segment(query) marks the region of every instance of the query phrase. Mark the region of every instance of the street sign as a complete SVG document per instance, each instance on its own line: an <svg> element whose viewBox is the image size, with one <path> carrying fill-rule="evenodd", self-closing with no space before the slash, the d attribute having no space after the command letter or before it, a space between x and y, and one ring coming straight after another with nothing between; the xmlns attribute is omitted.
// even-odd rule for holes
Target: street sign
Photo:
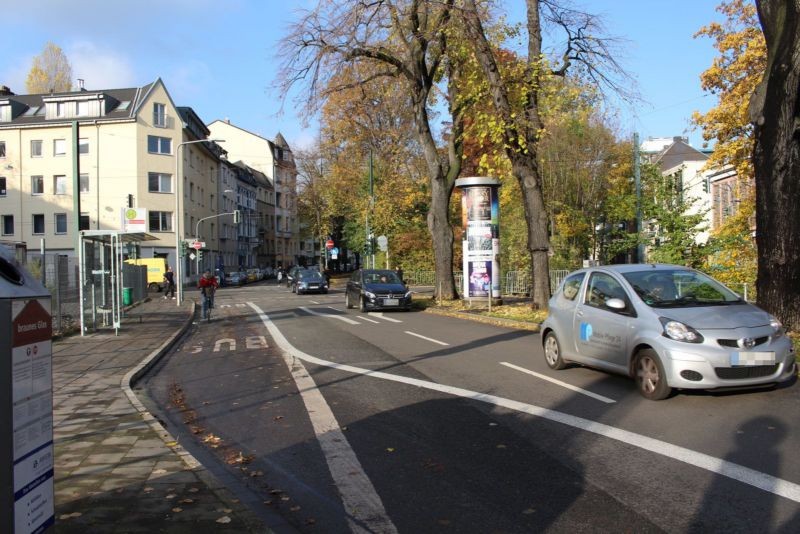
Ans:
<svg viewBox="0 0 800 534"><path fill-rule="evenodd" d="M194 241L191 246L196 250L199 250L205 247L205 243L204 242Z"/></svg>
<svg viewBox="0 0 800 534"><path fill-rule="evenodd" d="M388 240L386 236L382 235L377 238L377 243L380 250L385 252L388 248Z"/></svg>
<svg viewBox="0 0 800 534"><path fill-rule="evenodd" d="M334 242L332 239L328 239L325 244L326 248L329 250L331 250L334 246Z"/></svg>

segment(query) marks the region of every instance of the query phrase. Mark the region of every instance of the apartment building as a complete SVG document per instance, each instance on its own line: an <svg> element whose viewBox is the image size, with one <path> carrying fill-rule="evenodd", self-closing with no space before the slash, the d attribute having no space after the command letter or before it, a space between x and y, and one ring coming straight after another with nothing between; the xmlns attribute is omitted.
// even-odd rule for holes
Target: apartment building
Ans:
<svg viewBox="0 0 800 534"><path fill-rule="evenodd" d="M296 190L297 172L292 152L287 142L280 133L271 141L259 135L232 124L226 120L216 120L208 125L211 137L225 138L225 148L232 160L240 161L266 176L272 188L264 188L262 202L268 209L258 228L259 235L264 235L261 252L257 252L258 257L268 258L274 267L298 264L301 260L298 239L297 194ZM269 210L274 205L274 226Z"/></svg>
<svg viewBox="0 0 800 534"><path fill-rule="evenodd" d="M78 226L83 229L122 231L123 210L132 206L146 210L147 232L155 239L142 243L136 254L141 257L165 257L171 265L175 262L176 232L176 152L181 152L183 239L192 238L201 229L211 251L219 248L214 221L201 228L195 225L204 218L217 213L220 200L219 163L224 152L220 146L204 140L208 132L192 109L176 107L163 82L159 79L141 87L121 89L90 90L38 95L17 95L4 87L0 95L0 240L26 243L29 250L38 249L44 239L47 251L75 257ZM201 268L206 264L192 264L186 259L187 273Z"/></svg>

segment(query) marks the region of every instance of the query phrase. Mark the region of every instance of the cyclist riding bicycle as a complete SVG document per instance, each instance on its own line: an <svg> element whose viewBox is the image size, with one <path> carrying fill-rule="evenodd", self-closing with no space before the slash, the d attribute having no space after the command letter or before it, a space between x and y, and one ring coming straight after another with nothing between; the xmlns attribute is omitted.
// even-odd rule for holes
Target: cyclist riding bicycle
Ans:
<svg viewBox="0 0 800 534"><path fill-rule="evenodd" d="M212 276L210 271L206 270L200 279L198 285L202 295L202 318L210 320L210 309L214 307L214 297L218 284L216 278Z"/></svg>

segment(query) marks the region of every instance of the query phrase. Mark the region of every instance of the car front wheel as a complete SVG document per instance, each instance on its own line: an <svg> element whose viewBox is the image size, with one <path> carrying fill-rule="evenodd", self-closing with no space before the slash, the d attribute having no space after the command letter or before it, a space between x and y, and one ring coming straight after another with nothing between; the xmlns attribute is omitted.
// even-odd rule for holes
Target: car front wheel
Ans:
<svg viewBox="0 0 800 534"><path fill-rule="evenodd" d="M547 365L552 369L557 370L561 370L565 368L566 364L561 356L559 343L555 334L551 331L546 335L544 343L544 354Z"/></svg>
<svg viewBox="0 0 800 534"><path fill-rule="evenodd" d="M362 313L366 313L367 309L364 297L360 295L359 302L359 311Z"/></svg>
<svg viewBox="0 0 800 534"><path fill-rule="evenodd" d="M353 308L353 306L350 300L350 296L349 292L346 292L345 297L345 304L347 309L349 309Z"/></svg>
<svg viewBox="0 0 800 534"><path fill-rule="evenodd" d="M634 365L635 379L639 393L644 397L650 400L662 400L669 396L672 390L669 386L667 382L663 366L656 352L651 349L646 349L639 352L636 357Z"/></svg>

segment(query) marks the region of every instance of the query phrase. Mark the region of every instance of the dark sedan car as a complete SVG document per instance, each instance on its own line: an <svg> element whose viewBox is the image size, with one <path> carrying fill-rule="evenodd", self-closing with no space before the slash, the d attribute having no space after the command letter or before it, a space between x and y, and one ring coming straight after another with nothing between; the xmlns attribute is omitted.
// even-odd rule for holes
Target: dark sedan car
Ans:
<svg viewBox="0 0 800 534"><path fill-rule="evenodd" d="M315 269L304 269L295 272L295 277L292 282L292 291L298 294L302 294L314 292L323 293L328 293L328 283L325 276Z"/></svg>
<svg viewBox="0 0 800 534"><path fill-rule="evenodd" d="M358 306L361 312L376 309L399 309L408 310L411 305L411 293L393 270L362 269L353 273L347 284L345 298L347 308Z"/></svg>

